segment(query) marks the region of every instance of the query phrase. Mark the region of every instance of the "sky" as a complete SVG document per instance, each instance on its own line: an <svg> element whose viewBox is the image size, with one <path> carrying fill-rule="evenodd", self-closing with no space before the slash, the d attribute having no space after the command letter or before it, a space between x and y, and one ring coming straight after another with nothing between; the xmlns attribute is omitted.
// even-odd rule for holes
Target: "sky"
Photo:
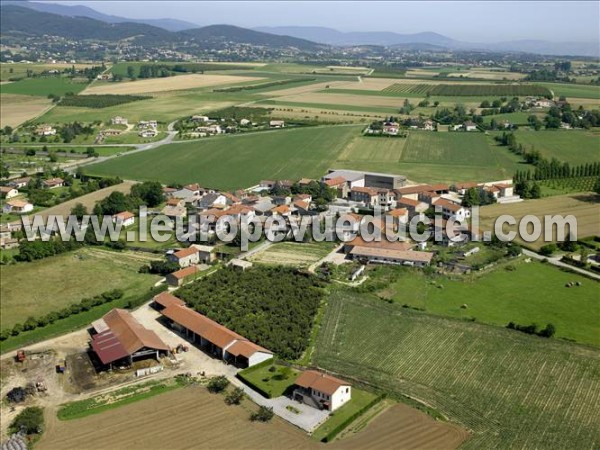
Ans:
<svg viewBox="0 0 600 450"><path fill-rule="evenodd" d="M50 1L54 3L85 5L103 13L132 18L176 18L201 25L228 24L251 28L261 26L323 26L345 31L391 31L401 33L433 31L458 40L478 42L492 42L523 39L539 39L553 41L597 41L600 33L600 2L596 1L438 1L355 1L195 1Z"/></svg>

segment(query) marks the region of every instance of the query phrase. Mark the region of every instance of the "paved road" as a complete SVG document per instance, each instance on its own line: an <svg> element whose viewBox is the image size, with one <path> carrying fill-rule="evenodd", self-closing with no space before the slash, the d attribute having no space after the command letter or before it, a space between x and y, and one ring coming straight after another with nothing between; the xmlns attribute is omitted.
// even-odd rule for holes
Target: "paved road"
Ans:
<svg viewBox="0 0 600 450"><path fill-rule="evenodd" d="M538 260L547 260L550 264L576 272L593 279L600 281L600 275L565 263L561 262L558 257L546 257L537 253L524 249L522 251L524 255Z"/></svg>

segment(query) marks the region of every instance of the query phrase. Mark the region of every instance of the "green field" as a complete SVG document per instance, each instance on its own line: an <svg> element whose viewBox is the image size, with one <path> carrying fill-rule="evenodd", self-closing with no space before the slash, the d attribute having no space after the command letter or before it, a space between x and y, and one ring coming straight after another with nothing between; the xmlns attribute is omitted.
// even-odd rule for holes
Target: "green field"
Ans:
<svg viewBox="0 0 600 450"><path fill-rule="evenodd" d="M527 150L533 148L541 152L543 156L549 159L556 158L561 161L568 162L571 164L583 164L600 160L600 147L599 143L600 135L600 131L596 130L592 131L574 130L560 130L552 131L548 130L534 131L522 130L516 132L517 142L524 145Z"/></svg>
<svg viewBox="0 0 600 450"><path fill-rule="evenodd" d="M461 318L474 318L479 322L505 326L511 321L523 325L537 323L541 330L548 322L556 326L556 337L568 339L600 347L600 302L598 298L598 283L576 274L562 271L555 267L537 262L525 263L521 261L504 264L484 274L477 273L461 278L441 276L429 276L417 271L403 271L398 281L392 284L379 294L385 297L395 299L398 303L424 309L429 312ZM581 282L581 286L570 288L564 287L567 282ZM515 267L513 271L506 270L507 265ZM470 262L472 257L467 257L466 262ZM475 291L478 295L468 295ZM466 304L467 309L460 308Z"/></svg>
<svg viewBox="0 0 600 450"><path fill-rule="evenodd" d="M138 273L138 269L153 256L130 253L119 253L93 248L86 248L48 258L31 262L0 266L0 274L2 281L0 285L0 296L2 300L0 329L10 328L16 323L22 323L30 316L38 317L52 311L56 311L86 298L114 289L122 289L126 296L145 293L160 278L156 276Z"/></svg>
<svg viewBox="0 0 600 450"><path fill-rule="evenodd" d="M304 177L318 178L324 174L333 163L336 156L351 138L359 132L358 127L334 126L327 127L281 130L243 135L223 136L185 143L172 144L132 155L128 155L87 167L89 173L100 175L119 175L128 179L151 180L158 180L164 183L184 183L198 182L203 185L221 189L243 188L257 184L262 179L298 179Z"/></svg>
<svg viewBox="0 0 600 450"><path fill-rule="evenodd" d="M76 82L64 77L49 77L45 78L35 78L25 79L8 84L2 85L2 94L17 94L37 96L47 96L51 94L62 96L69 92L76 93L80 92L87 86L87 82Z"/></svg>
<svg viewBox="0 0 600 450"><path fill-rule="evenodd" d="M301 372L290 367L268 364L248 368L238 373L238 376L248 384L257 387L270 398L276 398L291 392L295 381Z"/></svg>
<svg viewBox="0 0 600 450"><path fill-rule="evenodd" d="M546 339L500 328L414 312L372 297L338 291L330 295L313 362L340 375L356 377L384 389L391 395L408 395L421 401L471 430L473 435L463 446L468 449L545 448L595 448L600 440L600 357L599 350L551 339Z"/></svg>
<svg viewBox="0 0 600 450"><path fill-rule="evenodd" d="M551 83L540 83L544 86L551 90L556 97L561 96L567 97L567 101L570 98L579 98L600 99L600 86L594 85L569 84Z"/></svg>
<svg viewBox="0 0 600 450"><path fill-rule="evenodd" d="M519 158L493 143L490 138L482 133L442 133L415 131L410 131L408 139L396 138L356 137L343 151L336 162L336 167L352 169L399 173L407 176L412 180L424 182L454 182L464 180L483 180L512 178L513 173L519 166Z"/></svg>
<svg viewBox="0 0 600 450"><path fill-rule="evenodd" d="M174 144L89 166L87 170L90 174L119 176L125 179L158 180L164 183L181 183L196 182L216 188L227 189L252 186L262 179L298 179L304 177L319 178L331 167L404 174L412 180L427 182L452 182L464 180L510 179L519 165L519 158L493 143L492 139L481 133L453 133L411 132L408 139L364 137L360 135L360 128L353 126L330 126L219 137L184 143Z"/></svg>

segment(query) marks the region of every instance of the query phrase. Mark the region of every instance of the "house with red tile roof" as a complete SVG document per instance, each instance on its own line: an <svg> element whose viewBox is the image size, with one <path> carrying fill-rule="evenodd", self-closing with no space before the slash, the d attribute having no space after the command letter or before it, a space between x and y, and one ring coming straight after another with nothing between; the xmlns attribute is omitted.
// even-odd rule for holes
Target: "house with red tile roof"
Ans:
<svg viewBox="0 0 600 450"><path fill-rule="evenodd" d="M308 370L301 373L295 381L296 388L293 393L292 397L296 400L318 408L333 411L350 401L352 393L351 390L351 384L343 380L321 372L313 370Z"/></svg>

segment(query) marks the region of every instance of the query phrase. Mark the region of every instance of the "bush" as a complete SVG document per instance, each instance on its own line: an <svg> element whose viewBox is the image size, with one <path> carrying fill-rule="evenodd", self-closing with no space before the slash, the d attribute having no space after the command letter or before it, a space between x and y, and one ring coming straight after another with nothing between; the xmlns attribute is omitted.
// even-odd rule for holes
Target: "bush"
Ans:
<svg viewBox="0 0 600 450"><path fill-rule="evenodd" d="M550 256L555 252L556 252L558 248L556 244L552 243L551 244L547 244L541 247L540 250L540 254L544 256Z"/></svg>
<svg viewBox="0 0 600 450"><path fill-rule="evenodd" d="M229 384L229 380L224 376L217 376L211 378L208 383L207 388L211 393L217 393L221 392L226 389Z"/></svg>
<svg viewBox="0 0 600 450"><path fill-rule="evenodd" d="M233 390L226 395L225 402L229 405L239 405L244 397L245 396L244 391L242 388L238 387Z"/></svg>
<svg viewBox="0 0 600 450"><path fill-rule="evenodd" d="M44 428L44 424L43 409L39 407L27 407L15 417L10 426L9 429L11 433L17 433L21 431L29 435L42 433Z"/></svg>
<svg viewBox="0 0 600 450"><path fill-rule="evenodd" d="M273 408L266 407L264 406L260 406L258 410L258 411L252 413L250 417L251 422L252 421L267 422L272 419L274 415Z"/></svg>

